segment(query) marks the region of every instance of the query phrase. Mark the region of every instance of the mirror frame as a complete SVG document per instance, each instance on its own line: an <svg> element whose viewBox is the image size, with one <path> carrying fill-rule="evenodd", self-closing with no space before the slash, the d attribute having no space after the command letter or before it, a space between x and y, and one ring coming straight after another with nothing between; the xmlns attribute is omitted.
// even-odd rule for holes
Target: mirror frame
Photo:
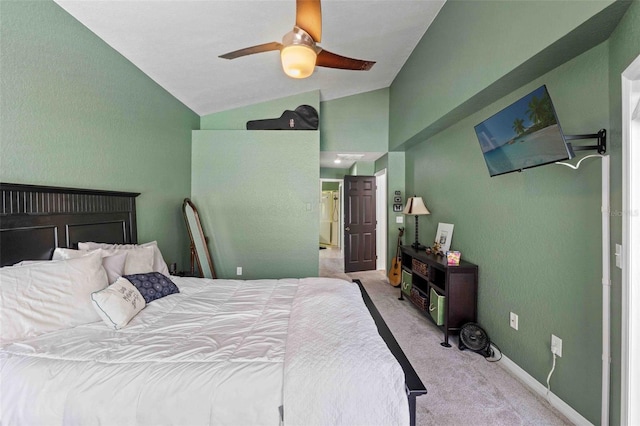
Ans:
<svg viewBox="0 0 640 426"><path fill-rule="evenodd" d="M182 206L183 214L190 240L190 271L191 275L195 275L194 266L194 259L197 263L198 269L198 275L200 278L204 278L203 268L200 260L202 256L208 262L212 275L212 279L216 279L216 275L212 260L208 246L208 239L204 234L197 208L189 198L185 198ZM196 243L195 245L194 233L190 226L186 211L187 207L192 209L197 227L197 236L201 239L204 250L204 253L198 253Z"/></svg>

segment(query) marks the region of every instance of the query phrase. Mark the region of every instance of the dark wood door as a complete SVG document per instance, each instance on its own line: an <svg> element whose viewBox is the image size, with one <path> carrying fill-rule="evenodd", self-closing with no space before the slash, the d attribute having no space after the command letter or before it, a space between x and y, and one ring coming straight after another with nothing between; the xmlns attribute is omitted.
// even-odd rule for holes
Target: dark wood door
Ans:
<svg viewBox="0 0 640 426"><path fill-rule="evenodd" d="M344 212L345 218L344 222L345 250L344 260L345 264L345 272L372 270L376 269L376 180L375 176L344 176Z"/></svg>

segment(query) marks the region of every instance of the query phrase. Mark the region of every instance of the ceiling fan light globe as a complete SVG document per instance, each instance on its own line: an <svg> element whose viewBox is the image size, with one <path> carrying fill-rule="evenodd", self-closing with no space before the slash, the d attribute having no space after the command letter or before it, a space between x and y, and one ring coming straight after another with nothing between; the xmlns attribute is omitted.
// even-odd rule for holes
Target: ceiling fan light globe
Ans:
<svg viewBox="0 0 640 426"><path fill-rule="evenodd" d="M317 54L314 48L304 45L296 44L283 47L281 50L281 61L284 72L289 76L293 78L307 78L313 73L315 66Z"/></svg>

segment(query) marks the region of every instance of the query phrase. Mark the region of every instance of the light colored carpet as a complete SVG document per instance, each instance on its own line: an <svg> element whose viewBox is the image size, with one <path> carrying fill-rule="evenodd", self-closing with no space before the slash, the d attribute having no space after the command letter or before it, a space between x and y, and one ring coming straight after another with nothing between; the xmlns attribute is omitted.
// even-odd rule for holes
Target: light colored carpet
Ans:
<svg viewBox="0 0 640 426"><path fill-rule="evenodd" d="M339 250L321 250L320 261L320 275L350 280L359 278L404 352L425 385L428 393L417 398L416 423L423 426L430 425L570 425L571 422L502 367L497 363L487 362L481 355L468 351L460 351L457 347L457 338L450 339L451 348L444 348L440 344L443 340L442 332L407 300L398 301L399 289L390 286L383 272L370 271L345 274Z"/></svg>

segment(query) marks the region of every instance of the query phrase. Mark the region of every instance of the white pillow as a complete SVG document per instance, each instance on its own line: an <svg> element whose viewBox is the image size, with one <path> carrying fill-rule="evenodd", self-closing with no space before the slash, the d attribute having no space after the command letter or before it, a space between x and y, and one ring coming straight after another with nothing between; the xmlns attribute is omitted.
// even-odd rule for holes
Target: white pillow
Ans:
<svg viewBox="0 0 640 426"><path fill-rule="evenodd" d="M137 247L139 248L127 249L102 249L103 252L109 255L126 253L126 260L124 270L124 275L136 274L153 272L154 252L153 247Z"/></svg>
<svg viewBox="0 0 640 426"><path fill-rule="evenodd" d="M125 267L127 256L127 252L109 253L100 249L96 249L102 254L102 265L107 273L108 281L110 284L116 281L120 276L125 275ZM64 248L56 248L53 253L52 260L66 260L87 255L87 253L91 253L92 251L77 250Z"/></svg>
<svg viewBox="0 0 640 426"><path fill-rule="evenodd" d="M135 244L113 244L90 242L79 242L77 247L81 250L89 250L101 248L102 249L123 249L121 250L132 249L142 247L154 247L154 254L153 269L145 271L143 272L159 272L166 276L170 275L167 265L157 245L157 241L153 241L139 245Z"/></svg>
<svg viewBox="0 0 640 426"><path fill-rule="evenodd" d="M108 327L118 330L127 325L131 319L141 311L146 305L145 300L133 284L124 278L120 278L104 290L92 293L91 297L96 311Z"/></svg>
<svg viewBox="0 0 640 426"><path fill-rule="evenodd" d="M97 252L76 259L53 261L17 266L0 268L0 343L7 343L39 335L51 331L73 327L83 324L99 321L100 317L93 308L90 297L93 292L101 290L108 285L106 272L102 266L102 256Z"/></svg>

